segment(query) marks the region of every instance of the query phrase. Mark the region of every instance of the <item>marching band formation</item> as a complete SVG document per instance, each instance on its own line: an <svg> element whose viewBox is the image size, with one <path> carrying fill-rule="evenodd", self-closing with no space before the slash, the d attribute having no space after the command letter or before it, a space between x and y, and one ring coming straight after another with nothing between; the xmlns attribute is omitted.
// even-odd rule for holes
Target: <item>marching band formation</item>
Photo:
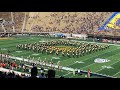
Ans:
<svg viewBox="0 0 120 90"><path fill-rule="evenodd" d="M30 44L31 43L25 44L20 44L16 45L17 50L18 49L27 50L31 50L35 52L44 54L51 55L56 54L56 56L62 55L61 56L65 57L65 56L69 58L74 57L72 58L83 56L86 54L88 54L102 50L104 50L110 47L108 46L110 45L104 44L88 43L82 42L78 42L66 40L53 40L55 41L39 42L32 43ZM38 60L40 64L40 66L46 66L48 63L46 59L41 61L40 57ZM54 64L52 60L52 58L50 62L49 62L51 69L54 69ZM61 64L60 66L60 61L57 62L58 70L61 70L62 68Z"/></svg>
<svg viewBox="0 0 120 90"><path fill-rule="evenodd" d="M110 45L102 44L89 43L79 42L69 41L65 41L57 40L59 41L55 41L41 42L36 43L38 42L36 42L31 44L27 43L29 44L20 44L16 45L16 48L21 49L28 50L32 50L32 51L44 54L49 54L47 55L52 54L50 55L56 54L56 56L61 55L64 57L66 56L70 58L71 57L77 57L82 56L86 54L92 53L97 51L104 50L110 47L108 46Z"/></svg>

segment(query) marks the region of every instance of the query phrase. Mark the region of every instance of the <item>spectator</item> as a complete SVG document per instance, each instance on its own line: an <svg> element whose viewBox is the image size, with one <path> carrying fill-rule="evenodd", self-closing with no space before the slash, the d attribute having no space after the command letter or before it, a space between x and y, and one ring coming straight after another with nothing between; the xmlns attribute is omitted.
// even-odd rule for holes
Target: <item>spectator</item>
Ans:
<svg viewBox="0 0 120 90"><path fill-rule="evenodd" d="M48 78L55 78L55 70L49 69L48 72Z"/></svg>
<svg viewBox="0 0 120 90"><path fill-rule="evenodd" d="M25 31L31 28L28 27L32 25L31 29L32 32L55 32L57 31L63 33L75 33L79 34L84 33L89 33L93 34L94 32L99 34L100 32L104 32L106 31L101 31L99 32L97 29L105 22L107 18L111 16L113 12L55 12L53 13L51 12L47 14L43 16L42 16L39 14L34 14L33 16L29 16L29 14L26 14L26 19L27 21L26 28L24 28ZM13 25L15 28L16 32L21 32L21 28L23 25L24 20L25 16L25 12L12 12L14 19L14 21L11 21L11 13L9 12L1 12L0 15L0 17L7 19L5 21L4 27L5 25L5 30L8 32L13 32ZM33 26L32 24L32 20L33 21L36 20L37 24L34 24ZM0 32L2 32L4 31L1 26ZM106 34L110 34L109 30L108 32L107 30Z"/></svg>
<svg viewBox="0 0 120 90"><path fill-rule="evenodd" d="M42 74L38 77L41 78L45 78L44 73L40 73Z"/></svg>
<svg viewBox="0 0 120 90"><path fill-rule="evenodd" d="M37 76L38 71L36 66L32 66L34 67L31 69L31 78L36 78Z"/></svg>

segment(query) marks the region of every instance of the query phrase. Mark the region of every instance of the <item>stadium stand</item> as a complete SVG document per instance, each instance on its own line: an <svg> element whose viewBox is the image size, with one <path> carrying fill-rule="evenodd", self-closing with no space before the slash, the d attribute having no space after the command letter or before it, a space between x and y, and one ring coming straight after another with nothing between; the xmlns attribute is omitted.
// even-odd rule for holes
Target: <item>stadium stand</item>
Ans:
<svg viewBox="0 0 120 90"><path fill-rule="evenodd" d="M7 21L14 21L15 25L14 24L15 30L15 32L53 32L70 33L78 33L76 34L85 33L92 33L90 34L97 33L103 33L110 34L110 32L108 31L103 31L99 32L98 29L112 14L114 12L53 12L35 12L11 12L0 12L0 17L6 20ZM6 32L12 32L13 30L13 29L12 25L8 24L10 25L5 25ZM3 32L3 29L1 29L0 28L1 32ZM12 18L13 16L13 19Z"/></svg>

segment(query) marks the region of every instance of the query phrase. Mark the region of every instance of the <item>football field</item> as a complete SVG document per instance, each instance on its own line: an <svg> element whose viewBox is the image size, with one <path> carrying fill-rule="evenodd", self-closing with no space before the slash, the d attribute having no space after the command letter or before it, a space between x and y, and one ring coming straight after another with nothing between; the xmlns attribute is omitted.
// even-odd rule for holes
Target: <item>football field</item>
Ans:
<svg viewBox="0 0 120 90"><path fill-rule="evenodd" d="M32 36L28 37L21 37L17 38L13 37L9 38L1 38L0 41L0 52L6 54L9 50L10 52L10 56L19 57L25 57L23 58L27 59L29 55L32 59L34 56L34 60L38 60L39 57L41 60L45 60L45 57L48 63L51 61L51 58L56 66L59 60L62 66L63 67L67 67L75 69L80 69L84 71L88 71L86 70L90 69L92 73L96 73L106 75L115 77L120 78L120 45L108 44L111 46L107 49L98 51L93 53L87 54L83 56L75 57L63 57L62 55L50 54L45 54L34 52L35 51L25 50L18 49L17 50L16 45L21 44L32 43L42 41L46 42L52 40L58 40L58 38L43 37L39 36ZM84 75L73 75L73 72L65 70L60 71L56 70L56 77L65 76L63 77L70 78L83 78L86 76ZM104 44L102 43L97 43L96 41L96 44ZM81 41L76 40L79 42L83 42L85 41ZM95 43L93 42L85 42L88 43ZM93 76L93 78L98 78L95 76ZM60 40L62 40L61 38ZM74 41L76 41L75 39Z"/></svg>

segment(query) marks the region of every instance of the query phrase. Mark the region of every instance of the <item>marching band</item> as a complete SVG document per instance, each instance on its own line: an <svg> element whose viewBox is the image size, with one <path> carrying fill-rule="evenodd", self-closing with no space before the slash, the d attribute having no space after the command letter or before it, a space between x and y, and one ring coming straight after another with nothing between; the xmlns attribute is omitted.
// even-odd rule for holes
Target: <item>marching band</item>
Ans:
<svg viewBox="0 0 120 90"><path fill-rule="evenodd" d="M45 54L56 54L56 56L61 55L64 57L66 56L69 57L76 57L83 56L83 55L95 52L102 50L104 50L110 47L109 46L109 45L102 44L100 45L101 44L86 43L82 42L84 43L80 42L82 43L77 42L67 41L51 41L47 42L41 42L43 43L38 42L38 43L36 42L32 44L19 44L15 46L19 49L30 50L31 50L35 52L41 53L43 54L47 53ZM62 46L64 47L61 47Z"/></svg>

